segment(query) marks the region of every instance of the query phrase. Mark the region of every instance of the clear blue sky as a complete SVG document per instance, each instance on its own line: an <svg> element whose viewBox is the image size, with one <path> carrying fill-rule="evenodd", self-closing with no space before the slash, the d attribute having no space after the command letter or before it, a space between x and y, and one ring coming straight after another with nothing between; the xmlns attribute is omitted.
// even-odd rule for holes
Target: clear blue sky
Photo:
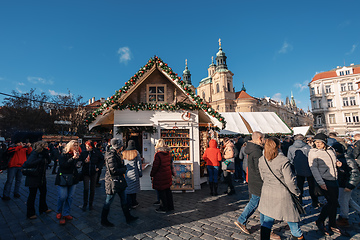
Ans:
<svg viewBox="0 0 360 240"><path fill-rule="evenodd" d="M207 69L218 50L218 39L222 38L222 49L226 53L228 67L234 74L234 84L236 91L240 91L243 81L249 94L256 97L270 97L283 100L292 92L299 106L305 109L310 105L308 83L317 72L330 70L338 66L360 64L359 54L360 30L360 1L275 1L190 1L184 0L178 1L62 0L19 0L7 1L0 1L0 92L10 93L12 89L23 93L33 87L48 94L63 94L70 90L73 94L83 96L85 101L92 97L109 97L118 89L154 55L159 56L181 76L184 69L186 58L192 75L192 84L197 87L201 79L207 76Z"/></svg>

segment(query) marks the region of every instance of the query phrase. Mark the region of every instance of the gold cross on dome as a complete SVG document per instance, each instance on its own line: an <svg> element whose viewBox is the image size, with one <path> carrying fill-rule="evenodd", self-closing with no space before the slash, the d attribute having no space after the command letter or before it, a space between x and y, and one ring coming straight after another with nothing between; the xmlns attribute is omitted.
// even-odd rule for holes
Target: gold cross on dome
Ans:
<svg viewBox="0 0 360 240"><path fill-rule="evenodd" d="M185 59L185 63L187 67L187 59Z"/></svg>
<svg viewBox="0 0 360 240"><path fill-rule="evenodd" d="M212 55L211 60L212 58L212 64L214 61L214 57Z"/></svg>
<svg viewBox="0 0 360 240"><path fill-rule="evenodd" d="M220 37L218 41L219 42L219 46L221 49L221 39Z"/></svg>

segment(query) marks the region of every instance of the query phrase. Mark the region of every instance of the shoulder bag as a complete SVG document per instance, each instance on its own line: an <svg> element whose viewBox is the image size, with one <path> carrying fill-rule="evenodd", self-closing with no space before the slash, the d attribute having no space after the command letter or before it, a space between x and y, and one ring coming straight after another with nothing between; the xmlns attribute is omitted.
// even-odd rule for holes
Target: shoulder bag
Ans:
<svg viewBox="0 0 360 240"><path fill-rule="evenodd" d="M279 182L287 189L291 196L293 202L297 210L300 215L306 214L306 212L301 203L298 197L293 193L290 190L286 185L286 184L281 181L274 173L271 169L265 157L264 158L265 162L268 167L270 171Z"/></svg>

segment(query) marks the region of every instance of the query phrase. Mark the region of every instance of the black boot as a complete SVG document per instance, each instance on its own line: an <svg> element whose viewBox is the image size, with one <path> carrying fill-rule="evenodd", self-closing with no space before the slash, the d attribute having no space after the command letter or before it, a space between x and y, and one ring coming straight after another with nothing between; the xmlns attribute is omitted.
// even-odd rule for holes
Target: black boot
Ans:
<svg viewBox="0 0 360 240"><path fill-rule="evenodd" d="M268 240L270 239L271 229L270 229L266 227L261 226L260 237L261 240Z"/></svg>
<svg viewBox="0 0 360 240"><path fill-rule="evenodd" d="M101 218L101 225L105 226L106 227L114 227L114 224L108 221L108 219L109 209L102 208L104 209L102 209Z"/></svg>
<svg viewBox="0 0 360 240"><path fill-rule="evenodd" d="M210 190L210 195L214 196L212 195L214 195L213 186L214 188L214 183L213 182L209 182Z"/></svg>
<svg viewBox="0 0 360 240"><path fill-rule="evenodd" d="M218 194L217 190L218 186L218 183L214 183L214 187L213 185L214 189L214 196L217 196Z"/></svg>
<svg viewBox="0 0 360 240"><path fill-rule="evenodd" d="M135 217L130 214L130 211L128 207L126 206L122 206L122 209L126 219L126 223L128 223L128 224L138 219L138 217Z"/></svg>

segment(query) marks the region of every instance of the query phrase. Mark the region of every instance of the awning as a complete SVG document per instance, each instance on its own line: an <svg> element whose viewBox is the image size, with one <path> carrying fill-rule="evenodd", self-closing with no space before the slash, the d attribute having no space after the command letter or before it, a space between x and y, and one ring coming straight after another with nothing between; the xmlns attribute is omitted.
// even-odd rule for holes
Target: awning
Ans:
<svg viewBox="0 0 360 240"><path fill-rule="evenodd" d="M276 113L272 112L226 112L220 114L225 117L226 122L227 122L225 130L226 130L232 133L226 133L226 131L220 132L220 134L236 134L234 133L243 134L250 134L255 131L259 131L265 134L292 134L292 130L288 127Z"/></svg>
<svg viewBox="0 0 360 240"><path fill-rule="evenodd" d="M304 126L300 127L293 127L293 135L300 134L302 134L304 136L315 135L316 133L316 131L312 128L314 127L308 126Z"/></svg>

